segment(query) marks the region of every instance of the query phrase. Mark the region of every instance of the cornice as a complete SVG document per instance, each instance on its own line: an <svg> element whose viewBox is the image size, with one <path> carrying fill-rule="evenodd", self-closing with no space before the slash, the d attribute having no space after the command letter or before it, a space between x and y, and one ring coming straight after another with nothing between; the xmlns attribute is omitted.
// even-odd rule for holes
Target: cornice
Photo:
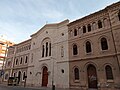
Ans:
<svg viewBox="0 0 120 90"><path fill-rule="evenodd" d="M14 66L13 69L19 69L28 68L28 66Z"/></svg>
<svg viewBox="0 0 120 90"><path fill-rule="evenodd" d="M113 57L117 56L116 55L115 53L112 54L102 55L90 57L78 58L70 59L69 63L70 62L82 61L89 60L94 60L102 58Z"/></svg>
<svg viewBox="0 0 120 90"><path fill-rule="evenodd" d="M31 39L27 39L29 40L26 40L15 45L19 47L19 45L23 45L29 43L31 43Z"/></svg>
<svg viewBox="0 0 120 90"><path fill-rule="evenodd" d="M68 27L73 26L78 23L83 23L81 22L85 23L89 21L94 18L94 19L98 19L102 17L104 18L104 16L108 14L108 10L110 9L113 10L118 7L120 6L120 1L116 3L112 3L114 4L108 6L103 9L96 12L88 15L76 20L69 23L68 26Z"/></svg>

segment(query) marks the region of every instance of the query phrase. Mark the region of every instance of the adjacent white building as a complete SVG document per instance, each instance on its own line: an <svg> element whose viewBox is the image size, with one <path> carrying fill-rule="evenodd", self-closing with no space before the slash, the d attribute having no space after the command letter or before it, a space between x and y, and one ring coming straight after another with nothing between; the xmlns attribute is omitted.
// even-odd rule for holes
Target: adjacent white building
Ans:
<svg viewBox="0 0 120 90"><path fill-rule="evenodd" d="M17 77L18 77L18 84L20 85L24 85L25 80L25 76L27 76L26 83L26 85L31 86L39 86L52 87L53 83L56 87L61 88L69 88L69 75L68 48L68 28L67 26L69 22L69 20L66 20L59 23L51 24L47 24L43 27L37 32L35 34L31 35L31 39L25 41L15 45L14 46L9 48L9 52L13 52L12 53L8 53L8 58L7 56L8 62L10 59L12 63L10 67L6 64L5 72L6 70L6 72L4 76L5 82L10 76Z"/></svg>
<svg viewBox="0 0 120 90"><path fill-rule="evenodd" d="M43 86L51 87L52 84L55 84L57 88L58 87L67 88L69 87L69 71L68 54L68 46L67 48L68 40L68 29L67 25L69 22L69 20L65 20L65 21L59 23L53 24L47 24L36 33L32 35L31 36L31 54L27 74L27 83L28 85Z"/></svg>

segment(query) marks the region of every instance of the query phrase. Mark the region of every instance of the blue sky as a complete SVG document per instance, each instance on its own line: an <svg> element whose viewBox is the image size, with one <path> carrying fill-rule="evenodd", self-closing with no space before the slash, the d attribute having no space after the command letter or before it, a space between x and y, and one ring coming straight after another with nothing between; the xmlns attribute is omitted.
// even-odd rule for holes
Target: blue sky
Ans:
<svg viewBox="0 0 120 90"><path fill-rule="evenodd" d="M54 23L62 21L66 19L68 19L71 21L75 20L100 10L111 4L120 1L118 0L0 0L0 35L4 35L10 40L16 43L18 43L27 39L30 38L30 35L36 32L47 23Z"/></svg>

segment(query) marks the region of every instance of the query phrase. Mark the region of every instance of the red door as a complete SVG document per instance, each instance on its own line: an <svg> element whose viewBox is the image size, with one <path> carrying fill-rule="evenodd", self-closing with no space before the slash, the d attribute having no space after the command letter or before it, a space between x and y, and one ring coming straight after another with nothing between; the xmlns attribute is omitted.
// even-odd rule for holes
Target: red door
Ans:
<svg viewBox="0 0 120 90"><path fill-rule="evenodd" d="M96 69L93 65L89 65L87 69L88 79L88 87L91 88L97 88L97 76Z"/></svg>
<svg viewBox="0 0 120 90"><path fill-rule="evenodd" d="M47 67L43 67L43 71L42 82L42 86L47 86L48 82L48 71Z"/></svg>

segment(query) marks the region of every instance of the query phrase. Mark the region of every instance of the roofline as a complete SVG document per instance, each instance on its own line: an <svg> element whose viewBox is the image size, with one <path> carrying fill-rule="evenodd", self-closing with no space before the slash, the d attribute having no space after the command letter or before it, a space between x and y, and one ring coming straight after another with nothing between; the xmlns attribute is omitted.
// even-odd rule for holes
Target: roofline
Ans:
<svg viewBox="0 0 120 90"><path fill-rule="evenodd" d="M103 9L101 10L96 12L88 15L76 20L69 23L68 26L73 25L73 24L83 20L88 18L94 15L105 11L105 9Z"/></svg>
<svg viewBox="0 0 120 90"><path fill-rule="evenodd" d="M117 2L112 4L106 7L106 8L110 8L116 6L116 5L120 5L120 1Z"/></svg>
<svg viewBox="0 0 120 90"><path fill-rule="evenodd" d="M25 43L31 40L32 39L28 39L26 40L14 45L15 46Z"/></svg>
<svg viewBox="0 0 120 90"><path fill-rule="evenodd" d="M103 9L93 13L88 15L76 20L69 23L68 26L73 25L73 24L85 19L97 14L98 14L105 11L109 8L120 4L120 1L117 2L112 4L108 6Z"/></svg>
<svg viewBox="0 0 120 90"><path fill-rule="evenodd" d="M67 19L58 23L47 24L45 25L35 33L30 36L32 37L42 30L44 28L48 26L54 26L59 25L66 22L69 22L69 19Z"/></svg>

